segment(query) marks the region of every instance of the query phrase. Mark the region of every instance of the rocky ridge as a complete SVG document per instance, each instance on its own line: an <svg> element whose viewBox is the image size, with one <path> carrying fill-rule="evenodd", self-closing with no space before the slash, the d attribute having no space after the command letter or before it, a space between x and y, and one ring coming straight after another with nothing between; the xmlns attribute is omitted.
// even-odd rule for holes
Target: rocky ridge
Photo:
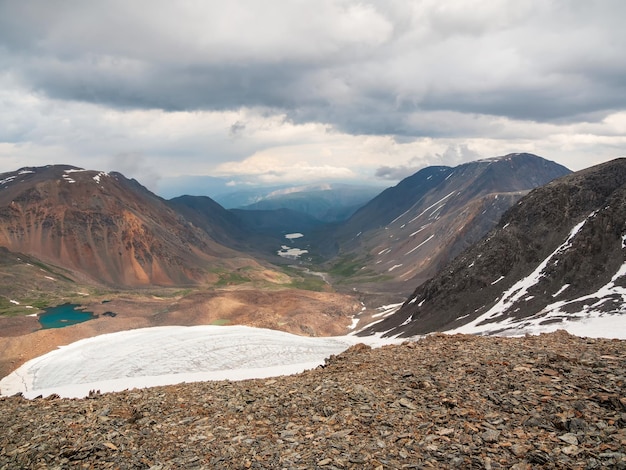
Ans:
<svg viewBox="0 0 626 470"><path fill-rule="evenodd" d="M375 325L364 333L377 331L392 335L412 336L437 331L446 331L471 325L483 332L500 333L516 328L520 331L528 324L542 325L556 324L589 316L623 315L626 277L625 251L626 217L626 158L611 161L565 176L534 190L506 212L496 227L484 238L462 253L428 281L418 286L399 311Z"/></svg>
<svg viewBox="0 0 626 470"><path fill-rule="evenodd" d="M470 468L501 469L561 468L566 469L626 468L626 341L578 338L561 331L553 334L515 338L433 335L421 340L375 349L360 344L337 356L331 356L322 367L294 376L236 382L208 382L104 394L94 393L86 400L69 400L52 397L28 401L20 397L0 398L0 468L290 468L299 469Z"/></svg>

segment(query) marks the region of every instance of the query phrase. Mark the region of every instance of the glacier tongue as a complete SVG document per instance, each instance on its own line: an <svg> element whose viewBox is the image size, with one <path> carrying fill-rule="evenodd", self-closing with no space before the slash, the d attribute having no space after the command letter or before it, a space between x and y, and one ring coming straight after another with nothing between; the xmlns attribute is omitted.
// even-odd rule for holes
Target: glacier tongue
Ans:
<svg viewBox="0 0 626 470"><path fill-rule="evenodd" d="M21 393L28 398L55 393L65 397L85 397L91 389L104 392L193 381L259 378L297 373L321 365L329 355L340 353L352 345L365 341L373 345L400 341L382 340L375 337L359 338L354 336L334 337L303 337L279 331L240 326L199 326L191 327L169 326L133 330L103 335L78 341L30 361L0 381L0 392L6 396Z"/></svg>

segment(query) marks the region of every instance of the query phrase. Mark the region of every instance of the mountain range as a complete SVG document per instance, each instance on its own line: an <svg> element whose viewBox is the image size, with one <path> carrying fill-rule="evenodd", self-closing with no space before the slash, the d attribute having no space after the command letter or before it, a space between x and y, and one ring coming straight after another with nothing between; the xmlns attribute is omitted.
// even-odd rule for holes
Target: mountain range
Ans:
<svg viewBox="0 0 626 470"><path fill-rule="evenodd" d="M230 203L233 208L249 210L264 210L287 209L307 215L320 221L329 223L340 222L349 218L354 212L380 193L381 188L369 186L358 186L334 183L336 184L323 184L292 187L277 189L265 194L256 195L254 202L234 206ZM236 193L229 197L235 197ZM228 200L224 197L224 201Z"/></svg>
<svg viewBox="0 0 626 470"><path fill-rule="evenodd" d="M119 289L160 286L216 286L233 282L259 281L269 285L289 286L289 276L283 264L292 264L317 280L314 288L339 289L350 295L381 294L405 300L403 306L371 324L361 333L412 336L436 331L507 332L622 311L624 278L623 257L626 213L626 160L620 159L574 173L559 165L531 154L513 154L454 167L427 167L373 198L346 221L328 224L291 210L227 210L208 197L182 196L166 201L120 173L105 173L62 165L24 168L0 175L0 271L3 281L2 306L12 298L4 291L14 289L54 290L66 285L99 285ZM310 249L306 260L280 258L277 254L281 244Z"/></svg>
<svg viewBox="0 0 626 470"><path fill-rule="evenodd" d="M155 189L156 194L166 199L176 198L182 195L193 196L207 196L226 209L241 209L258 210L289 209L301 212L325 222L345 220L357 209L383 190L384 186L373 184L360 184L332 182L321 182L308 184L280 185L269 186L256 184L231 178L186 175L175 177L169 176L159 179Z"/></svg>
<svg viewBox="0 0 626 470"><path fill-rule="evenodd" d="M219 269L231 270L245 266L261 268L255 260L225 246L218 241L227 238L225 234L231 227L227 225L227 217L213 225L214 231L194 226L165 202L134 180L128 179L119 173L106 173L80 169L63 164L44 167L26 168L0 175L0 245L11 251L34 256L47 265L59 267L66 271L69 277L78 282L94 282L119 287L188 285L200 282L209 282L217 277L215 271Z"/></svg>
<svg viewBox="0 0 626 470"><path fill-rule="evenodd" d="M327 203L333 199L337 212L365 197L371 187L358 192L341 186L291 188L274 191L263 199L277 204L275 209L225 209L209 197L201 196L181 196L168 200L160 198L135 181L115 172L107 173L60 165L33 168L28 167L0 175L0 245L13 252L35 257L46 267L61 272L69 280L104 284L118 288L144 286L183 286L212 283L220 279L220 273L244 269L259 272L273 269L268 263L285 263L277 254L279 249L292 248L308 253L330 272L334 285L356 285L362 290L401 294L410 292L407 286L425 281L443 265L493 227L501 214L529 190L570 171L552 162L529 154L516 154L470 163L456 167L428 167L377 195L346 220L327 224L307 213L280 206L287 196L303 201L308 193L316 202L324 192ZM293 232L304 234L298 239L284 237Z"/></svg>
<svg viewBox="0 0 626 470"><path fill-rule="evenodd" d="M334 250L331 254L335 263L349 262L353 267L352 279L368 290L410 292L416 284L426 281L463 250L479 240L497 223L504 212L531 190L570 172L566 167L530 154L511 154L505 156L471 162L455 167L438 166L425 168L378 195L337 228L333 234L334 244L324 243L328 236L323 234L318 246Z"/></svg>
<svg viewBox="0 0 626 470"><path fill-rule="evenodd" d="M610 328L611 323L621 324L620 315L626 314L626 268L624 255L626 243L626 159L617 159L555 180L534 190L507 211L493 230L484 238L464 251L426 282L417 287L398 311L369 327L363 334L383 332L387 335L413 336L438 331L501 334L537 331L546 326L565 325L571 321L583 322L600 318Z"/></svg>

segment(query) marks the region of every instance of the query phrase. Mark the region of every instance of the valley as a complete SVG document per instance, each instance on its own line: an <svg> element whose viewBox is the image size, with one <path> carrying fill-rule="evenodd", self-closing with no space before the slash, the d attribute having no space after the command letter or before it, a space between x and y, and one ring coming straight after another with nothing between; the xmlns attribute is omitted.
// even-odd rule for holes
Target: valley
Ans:
<svg viewBox="0 0 626 470"><path fill-rule="evenodd" d="M621 467L624 463L624 346L626 338L625 202L626 160L617 160L525 189L516 186L480 188L493 165L501 168L491 180L503 183L502 165L514 175L527 165L545 165L538 157L517 154L454 169L427 169L369 202L342 223L323 224L288 210L228 211L207 198L189 197L165 202L119 174L112 189L100 185L112 177L65 167L2 176L0 194L7 205L0 219L0 426L11 431L0 434L0 467L83 466L133 468L205 466L211 468L398 468L420 462L433 468L528 468L547 465L556 468ZM59 328L42 328L37 315L47 307L69 303L93 314L94 318ZM34 175L34 184L14 187L26 175ZM466 177L455 181L455 171Z"/></svg>
<svg viewBox="0 0 626 470"><path fill-rule="evenodd" d="M626 1L405 0L243 1L0 1L0 470L230 470L399 470L403 469L558 470L626 469Z"/></svg>
<svg viewBox="0 0 626 470"><path fill-rule="evenodd" d="M599 255L589 269L595 273L611 257L616 272L593 284L608 300L600 302L591 289L572 296L577 282L570 271L566 285L551 284L550 293L561 301L551 314L529 309L538 296L529 290L506 302L509 307L524 296L524 313L518 307L508 320L500 312L472 302L516 290L504 267L519 275L531 267L547 280L547 262L536 267L548 253L566 250L553 247L590 246L561 240L559 234L591 212L607 228L599 246L620 250L620 218L623 160L574 174L563 167L531 154L515 154L463 164L457 167L428 167L379 194L341 221L324 222L289 208L228 210L205 196L182 196L165 201L120 173L107 174L65 166L20 169L2 177L0 240L4 246L0 252L0 351L0 378L26 362L74 341L141 328L192 326L245 326L280 331L306 337L341 337L353 333L368 341L381 336L416 338L429 332L451 330L481 334L515 334L549 331L572 324L572 330L593 332L594 325L614 324L613 333L622 336L621 300L624 296L617 255ZM95 315L87 321L57 329L42 329L35 315L48 307L70 303ZM525 215L549 206L551 198L567 218L560 221ZM603 198L615 198L610 214L600 213ZM601 313L583 306L585 298L604 305ZM508 247L513 235L523 237L526 248ZM568 188L571 180L582 190L578 196L569 189L559 189L553 197L550 188ZM573 259L592 260L582 250ZM544 240L546 247L538 249L535 240ZM453 291L435 289L453 285Z"/></svg>

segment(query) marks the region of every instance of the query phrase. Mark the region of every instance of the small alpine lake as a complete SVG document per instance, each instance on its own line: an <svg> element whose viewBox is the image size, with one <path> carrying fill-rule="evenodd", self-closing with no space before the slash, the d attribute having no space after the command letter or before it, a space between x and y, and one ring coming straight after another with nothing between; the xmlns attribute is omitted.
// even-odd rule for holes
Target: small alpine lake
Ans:
<svg viewBox="0 0 626 470"><path fill-rule="evenodd" d="M69 303L45 309L45 312L38 316L39 321L43 329L60 328L84 322L96 318L96 316L92 312L77 310L81 305L69 304Z"/></svg>

